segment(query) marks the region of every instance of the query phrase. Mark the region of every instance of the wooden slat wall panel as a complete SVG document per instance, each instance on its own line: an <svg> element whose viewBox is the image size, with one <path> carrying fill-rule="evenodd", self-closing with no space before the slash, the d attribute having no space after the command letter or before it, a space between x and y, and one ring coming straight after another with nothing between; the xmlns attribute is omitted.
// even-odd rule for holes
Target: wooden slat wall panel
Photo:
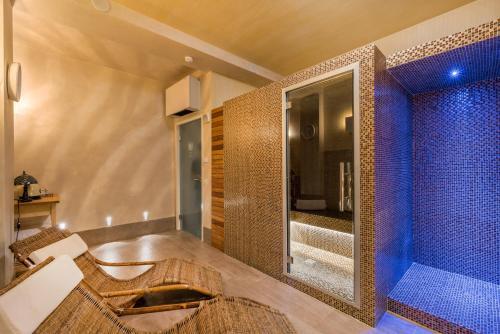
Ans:
<svg viewBox="0 0 500 334"><path fill-rule="evenodd" d="M223 141L223 108L218 108L213 110L212 111L212 138L212 218L212 223L211 240L212 246L224 251L224 175L223 170L224 166Z"/></svg>

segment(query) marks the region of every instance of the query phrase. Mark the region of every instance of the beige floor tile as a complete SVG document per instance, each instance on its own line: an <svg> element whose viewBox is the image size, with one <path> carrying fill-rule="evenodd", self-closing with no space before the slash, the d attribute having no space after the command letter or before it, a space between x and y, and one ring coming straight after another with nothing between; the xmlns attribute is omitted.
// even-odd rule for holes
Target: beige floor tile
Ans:
<svg viewBox="0 0 500 334"><path fill-rule="evenodd" d="M369 333L374 334L397 333L400 328L402 333L424 333L422 329L395 317L383 322L377 329L373 329L359 321L249 266L217 250L186 233L174 232L144 236L130 240L115 242L93 247L90 251L98 258L110 261L157 260L169 257L179 257L193 259L212 266L222 273L224 294L247 297L271 306L286 314L299 333L349 334L354 333ZM137 328L153 331L163 329L170 326L194 310L180 310L167 312L122 317L124 321ZM142 272L147 267L125 268L109 267L104 269L116 277L123 278L132 277Z"/></svg>

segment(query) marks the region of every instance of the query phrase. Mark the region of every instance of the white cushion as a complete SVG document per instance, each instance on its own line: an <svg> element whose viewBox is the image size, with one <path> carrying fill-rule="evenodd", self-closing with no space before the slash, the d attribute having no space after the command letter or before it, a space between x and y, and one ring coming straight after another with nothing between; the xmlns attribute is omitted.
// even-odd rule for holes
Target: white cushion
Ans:
<svg viewBox="0 0 500 334"><path fill-rule="evenodd" d="M44 247L33 252L29 255L29 259L33 261L36 264L41 263L50 256L57 257L61 255L68 255L73 259L79 256L84 253L89 249L87 245L80 236L76 234L72 234L72 235L66 238Z"/></svg>
<svg viewBox="0 0 500 334"><path fill-rule="evenodd" d="M70 257L65 255L59 257L32 275L0 297L0 333L13 333L18 334L33 333L40 325L60 304L79 283L83 278L83 274Z"/></svg>

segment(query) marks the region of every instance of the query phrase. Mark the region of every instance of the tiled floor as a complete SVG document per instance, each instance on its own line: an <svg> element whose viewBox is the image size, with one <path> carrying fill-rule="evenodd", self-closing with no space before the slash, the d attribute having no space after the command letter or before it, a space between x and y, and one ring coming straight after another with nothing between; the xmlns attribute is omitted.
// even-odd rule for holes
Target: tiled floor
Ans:
<svg viewBox="0 0 500 334"><path fill-rule="evenodd" d="M212 266L221 272L223 279L225 294L248 297L271 306L286 314L298 332L312 334L316 333L341 334L361 333L370 334L422 334L430 332L389 314L384 316L378 327L374 329L343 313L226 255L186 233L173 231L163 234L149 235L130 240L106 244L92 248L91 252L96 256L104 260L120 261L129 260L158 260L168 257L183 257L193 259ZM159 330L165 328L189 314L192 310L175 311L123 317L126 322L135 327L147 330ZM107 269L113 275L124 278L133 276L141 272L145 268L127 269L115 267Z"/></svg>
<svg viewBox="0 0 500 334"><path fill-rule="evenodd" d="M447 326L450 333L454 333L460 330L446 325L439 325L443 320L482 334L500 334L500 286L465 276L414 263L389 295L390 299L396 303L390 303L391 310L403 313L408 312L415 317L420 317L424 313L435 317L432 321L440 326Z"/></svg>

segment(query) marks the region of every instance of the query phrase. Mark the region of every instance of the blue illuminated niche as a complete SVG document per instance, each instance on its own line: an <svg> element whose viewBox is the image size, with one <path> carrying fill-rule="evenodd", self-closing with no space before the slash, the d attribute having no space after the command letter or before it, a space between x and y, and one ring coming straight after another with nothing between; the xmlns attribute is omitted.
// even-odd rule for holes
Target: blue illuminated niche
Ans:
<svg viewBox="0 0 500 334"><path fill-rule="evenodd" d="M500 193L500 167L498 156L500 125L500 36L486 40L388 69L389 73L407 90L411 107L412 129L411 141L412 150L412 219L411 238L413 264L389 295L389 309L431 327L436 325L441 332L445 328L467 328L473 332L500 333ZM402 103L398 103L397 108L401 108Z"/></svg>

